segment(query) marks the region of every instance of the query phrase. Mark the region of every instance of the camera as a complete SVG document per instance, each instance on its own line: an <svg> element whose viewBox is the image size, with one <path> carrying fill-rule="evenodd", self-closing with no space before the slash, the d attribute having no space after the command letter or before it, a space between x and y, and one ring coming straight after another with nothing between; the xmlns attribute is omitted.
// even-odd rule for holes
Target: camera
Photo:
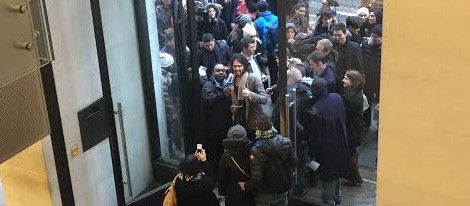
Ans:
<svg viewBox="0 0 470 206"><path fill-rule="evenodd" d="M201 152L203 148L202 145L203 144L198 144L196 145L197 149L196 151L199 153Z"/></svg>

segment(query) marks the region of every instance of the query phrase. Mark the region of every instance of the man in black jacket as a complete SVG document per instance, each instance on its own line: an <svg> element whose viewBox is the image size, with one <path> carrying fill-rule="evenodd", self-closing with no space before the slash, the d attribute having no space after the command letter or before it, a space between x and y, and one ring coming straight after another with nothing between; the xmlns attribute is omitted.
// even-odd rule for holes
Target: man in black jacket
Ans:
<svg viewBox="0 0 470 206"><path fill-rule="evenodd" d="M226 66L230 58L229 48L224 40L215 40L212 34L204 34L202 37L202 46L198 52L199 61L199 65L206 68L206 76L208 80L211 77L213 68L216 64L221 64Z"/></svg>
<svg viewBox="0 0 470 206"><path fill-rule="evenodd" d="M292 186L293 171L297 164L297 160L292 143L289 139L280 135L273 127L270 117L263 113L258 116L257 121L257 136L251 149L250 164L251 177L247 182L238 182L242 190L250 191L255 194L255 203L259 205L288 206L287 194Z"/></svg>
<svg viewBox="0 0 470 206"><path fill-rule="evenodd" d="M232 123L230 107L231 103L230 94L230 90L228 89L229 83L224 80L227 72L227 68L221 64L217 64L209 81L206 81L202 89L204 105L204 118L206 122L205 126L204 139L205 148L208 150L208 161L217 172L220 157L223 154L222 141L226 135Z"/></svg>
<svg viewBox="0 0 470 206"><path fill-rule="evenodd" d="M346 26L342 23L335 25L334 29L334 49L338 52L338 56L336 64L333 72L337 81L336 87L338 87L338 91L342 91L342 86L341 80L348 69L360 71L359 72L364 75L364 67L362 54L360 45L353 42L348 39L347 36Z"/></svg>
<svg viewBox="0 0 470 206"><path fill-rule="evenodd" d="M371 34L370 39L366 40L362 45L362 50L364 59L365 73L365 79L366 83L364 89L364 93L367 98L369 106L374 102L378 103L380 96L380 83L381 61L381 54L382 34L382 30L381 25L377 25L372 28L370 32ZM371 123L371 106L364 112L364 128L368 129Z"/></svg>

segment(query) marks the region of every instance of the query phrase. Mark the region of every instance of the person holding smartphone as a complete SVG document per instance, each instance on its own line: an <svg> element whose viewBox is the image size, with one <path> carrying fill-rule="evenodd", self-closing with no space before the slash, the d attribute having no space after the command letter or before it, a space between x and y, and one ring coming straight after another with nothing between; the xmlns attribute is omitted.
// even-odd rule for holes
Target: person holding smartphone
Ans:
<svg viewBox="0 0 470 206"><path fill-rule="evenodd" d="M180 163L179 168L180 172L177 176L175 183L175 189L178 206L191 206L195 205L218 206L219 202L213 191L216 186L215 176L211 167L206 160L206 153L204 149L200 149L193 154L186 156Z"/></svg>
<svg viewBox="0 0 470 206"><path fill-rule="evenodd" d="M210 81L205 82L203 89L204 117L205 121L204 130L204 145L208 152L208 160L212 167L217 171L218 167L218 163L223 152L222 141L226 136L227 132L232 125L232 121L230 107L231 103L230 96L231 91L229 82L225 81L225 77L227 73L227 68L221 64L216 64L213 71Z"/></svg>

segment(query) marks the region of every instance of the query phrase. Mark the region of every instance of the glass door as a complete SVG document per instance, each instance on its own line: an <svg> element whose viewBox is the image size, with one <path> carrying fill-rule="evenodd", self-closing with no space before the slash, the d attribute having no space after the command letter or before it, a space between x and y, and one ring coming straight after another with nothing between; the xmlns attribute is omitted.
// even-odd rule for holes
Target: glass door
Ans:
<svg viewBox="0 0 470 206"><path fill-rule="evenodd" d="M100 0L100 6L104 41L106 53L109 77L109 81L113 103L114 116L119 147L120 160L122 171L124 194L126 202L130 202L135 197L141 193L154 183L154 178L151 157L151 151L146 114L145 101L143 86L137 34L136 29L129 29L136 27L134 10L132 1L121 1L118 5L115 1L105 0Z"/></svg>
<svg viewBox="0 0 470 206"><path fill-rule="evenodd" d="M197 36L190 34L196 31L188 28L191 21L184 7L186 1L176 0L165 0L125 1L120 5L110 0L100 0L100 6L111 93L114 110L117 139L120 157L119 162L122 175L122 189L116 188L119 195L123 189L126 204L138 204L150 195L159 194L176 173L177 166L188 150L189 146L197 137L197 125L202 123L188 123L187 121L197 114L198 102L201 98L198 92L200 88L197 70L191 70L190 61L195 62L196 56L189 51L195 51L195 42L192 47L189 42ZM115 165L115 172L119 171Z"/></svg>

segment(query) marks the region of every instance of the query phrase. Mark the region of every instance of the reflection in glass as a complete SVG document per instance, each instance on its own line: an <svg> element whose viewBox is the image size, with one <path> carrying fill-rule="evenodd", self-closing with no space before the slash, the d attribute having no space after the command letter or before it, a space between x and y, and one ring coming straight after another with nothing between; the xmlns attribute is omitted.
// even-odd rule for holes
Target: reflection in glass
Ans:
<svg viewBox="0 0 470 206"><path fill-rule="evenodd" d="M156 0L155 4L159 46L160 50L159 57L161 67L154 68L154 76L155 94L157 106L157 116L158 122L161 151L162 158L176 160L184 157L184 141L182 111L181 95L180 73L182 70L178 67L176 59L175 32L176 19L174 14L175 8L182 8L179 1L171 0Z"/></svg>

